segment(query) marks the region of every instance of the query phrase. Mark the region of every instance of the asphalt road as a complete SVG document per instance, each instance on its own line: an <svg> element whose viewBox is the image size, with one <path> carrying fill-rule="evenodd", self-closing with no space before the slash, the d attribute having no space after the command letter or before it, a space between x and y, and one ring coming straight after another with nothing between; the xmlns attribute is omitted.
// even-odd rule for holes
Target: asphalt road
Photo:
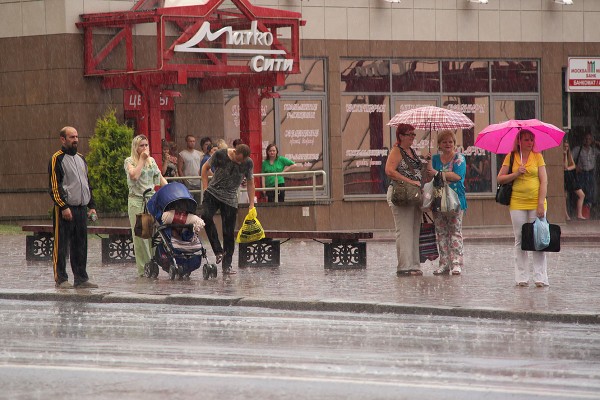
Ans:
<svg viewBox="0 0 600 400"><path fill-rule="evenodd" d="M297 312L241 307L200 307L148 304L106 304L3 300L0 306L0 399L9 399L233 399L581 399L600 398L600 333L595 325L404 315L309 312Z"/></svg>

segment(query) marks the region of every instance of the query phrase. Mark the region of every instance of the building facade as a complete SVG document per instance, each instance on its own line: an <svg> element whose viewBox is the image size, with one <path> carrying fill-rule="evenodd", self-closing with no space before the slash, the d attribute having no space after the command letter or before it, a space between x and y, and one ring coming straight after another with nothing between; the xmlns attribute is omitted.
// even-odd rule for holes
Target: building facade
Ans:
<svg viewBox="0 0 600 400"><path fill-rule="evenodd" d="M393 222L384 194L387 183L383 169L388 151L395 141L393 129L385 125L395 113L421 105L438 105L463 112L475 122L475 129L457 131L459 148L468 158L467 192L468 208L464 223L471 226L510 225L508 210L494 202L497 171L502 158L472 146L478 132L490 124L506 120L536 118L571 130L569 140L574 148L586 131L598 136L595 87L571 94L565 84L570 57L593 60L600 52L600 2L593 0L575 0L573 5L561 5L552 0L491 0L486 5L463 0L403 0L399 3L376 0L254 0L254 5L300 12L306 23L301 29L301 74L287 76L285 84L271 89L275 96L266 96L261 103L263 149L270 142L277 143L281 154L294 160L302 171L324 170L324 189L318 191L316 202L310 190L289 191L284 204L259 203L262 224L272 229L393 229ZM58 145L58 131L65 125L77 126L85 152L97 118L113 106L122 119L136 125L136 94L123 89L103 89L99 79L83 77L83 36L76 26L81 14L127 10L134 6L132 1L42 0L0 3L0 141L4 156L0 160L0 216L3 220L44 217L51 204L47 192L47 160ZM162 115L163 138L176 141L182 149L186 134L224 138L230 143L239 136L239 94L234 90L202 90L200 81L166 88L180 92L182 97L165 97ZM548 217L559 223L565 220L562 148L544 151L549 176ZM136 48L136 57L143 60L152 47L152 30L142 26L135 32L142 44ZM436 150L435 135L420 130L416 146L423 153ZM301 175L288 180L288 186L308 184L310 178ZM232 6L226 0L221 7Z"/></svg>

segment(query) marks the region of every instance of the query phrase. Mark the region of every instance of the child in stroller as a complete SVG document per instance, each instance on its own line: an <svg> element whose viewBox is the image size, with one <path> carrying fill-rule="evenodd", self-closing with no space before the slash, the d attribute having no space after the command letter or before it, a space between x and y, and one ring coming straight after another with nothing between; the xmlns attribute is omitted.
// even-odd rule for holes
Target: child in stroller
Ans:
<svg viewBox="0 0 600 400"><path fill-rule="evenodd" d="M192 272L199 268L204 259L203 274L204 279L217 276L217 265L209 264L205 249L199 237L200 232L204 225L203 220L194 214L198 204L185 185L178 182L171 182L156 192L148 202L147 207L150 214L154 217L156 230L152 238L152 245L156 250L154 256L145 266L145 276L157 278L159 271L159 266L169 274L171 280L184 278L188 278Z"/></svg>

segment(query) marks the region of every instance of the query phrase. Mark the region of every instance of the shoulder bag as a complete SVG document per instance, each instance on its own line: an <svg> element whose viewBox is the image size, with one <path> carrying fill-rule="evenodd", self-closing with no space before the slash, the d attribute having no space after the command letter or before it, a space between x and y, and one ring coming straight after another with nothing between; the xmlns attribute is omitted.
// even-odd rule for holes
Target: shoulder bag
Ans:
<svg viewBox="0 0 600 400"><path fill-rule="evenodd" d="M457 192L450 187L447 181L444 173L442 172L442 176L444 184L442 188L440 210L440 212L445 213L458 213L461 208L459 198Z"/></svg>
<svg viewBox="0 0 600 400"><path fill-rule="evenodd" d="M433 199L431 209L434 211L444 213L457 213L460 211L461 207L457 192L450 187L444 173L440 171L435 177L434 175L433 184L434 188L433 195ZM453 158L456 159L457 155Z"/></svg>
<svg viewBox="0 0 600 400"><path fill-rule="evenodd" d="M497 184L497 190L495 199L497 203L504 205L510 205L512 193L513 182L503 184ZM512 173L512 167L514 159L514 152L512 152L510 157L508 174Z"/></svg>
<svg viewBox="0 0 600 400"><path fill-rule="evenodd" d="M399 206L408 206L421 205L422 201L421 188L412 184L402 181L392 180L392 193L391 200L394 205ZM400 149L403 159L412 173L414 173L414 169L406 159L401 149Z"/></svg>
<svg viewBox="0 0 600 400"><path fill-rule="evenodd" d="M146 195L152 189L147 189L143 195L143 212L136 214L136 222L134 228L134 235L143 239L147 239L151 238L153 234L154 222L152 215L148 213Z"/></svg>

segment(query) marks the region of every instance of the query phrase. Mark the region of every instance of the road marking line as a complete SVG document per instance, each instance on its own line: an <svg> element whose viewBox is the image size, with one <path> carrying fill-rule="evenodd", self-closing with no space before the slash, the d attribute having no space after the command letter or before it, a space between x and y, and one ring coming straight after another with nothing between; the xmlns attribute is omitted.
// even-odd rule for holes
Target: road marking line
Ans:
<svg viewBox="0 0 600 400"><path fill-rule="evenodd" d="M152 374L178 376L209 377L229 379L233 377L255 380L263 380L270 381L275 380L286 381L332 383L397 387L406 387L441 390L456 390L472 392L486 392L520 394L530 395L533 391L538 396L544 396L561 398L568 397L575 397L583 399L600 399L598 394L586 392L578 392L571 390L562 390L557 388L543 389L530 387L521 389L491 387L487 386L475 386L471 383L467 386L441 384L437 382L433 384L426 384L411 382L390 382L336 378L272 376L249 374L244 374L233 372L222 373L193 371L179 371L155 369L143 371L126 368L109 368L84 366L80 367L72 366L51 366L7 364L0 365L0 369L4 368L13 369L17 368L24 369L79 371L86 371L112 373L121 372L147 375Z"/></svg>

